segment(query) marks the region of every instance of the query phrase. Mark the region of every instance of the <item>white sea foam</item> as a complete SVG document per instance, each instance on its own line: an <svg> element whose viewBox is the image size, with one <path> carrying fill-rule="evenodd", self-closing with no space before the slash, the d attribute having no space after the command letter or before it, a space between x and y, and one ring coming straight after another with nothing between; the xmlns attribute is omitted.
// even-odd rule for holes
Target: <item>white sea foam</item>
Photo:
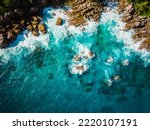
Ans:
<svg viewBox="0 0 150 130"><path fill-rule="evenodd" d="M89 69L89 63L93 57L95 57L94 53L93 55L92 53L86 46L80 43L75 43L77 44L76 49L73 50L75 50L77 55L73 58L71 65L69 66L70 70L71 73L74 74L79 74L81 75Z"/></svg>
<svg viewBox="0 0 150 130"><path fill-rule="evenodd" d="M100 22L101 24L105 24L107 22L112 22L114 21L116 25L114 26L110 26L109 29L112 34L113 35L117 37L118 42L122 42L124 43L126 48L127 48L127 52L125 52L128 56L129 54L129 50L130 50L134 51L140 55L141 55L141 57L145 62L145 66L149 64L150 62L150 52L146 51L145 49L141 50L139 50L140 44L141 46L142 41L135 43L135 42L132 38L132 36L134 32L134 30L133 29L126 31L123 30L125 26L125 24L121 19L122 15L117 11L117 7L113 8L107 7L105 12L103 12L101 18Z"/></svg>
<svg viewBox="0 0 150 130"><path fill-rule="evenodd" d="M47 8L43 11L44 17L44 18L43 22L46 23L48 33L44 35L42 34L41 33L39 37L36 37L26 31L22 32L17 38L11 45L11 47L4 49L0 49L0 52L1 60L6 63L12 55L16 55L20 53L21 53L24 48L27 48L29 53L33 52L35 50L36 46L40 44L42 46L46 48L50 48L49 43L51 39L49 33L52 33L55 37L55 41L50 44L55 44L59 45L60 41L62 40L70 34L71 35L79 35L83 33L83 30L88 33L92 33L97 30L97 25L99 24L92 21L88 21L86 26L84 27L79 27L69 26L68 19L68 18L65 14L64 9L60 8L56 9L51 8ZM141 42L135 44L132 38L131 37L133 33L133 30L126 31L122 31L125 25L126 24L121 21L121 15L119 15L117 9L113 7L112 9L109 8L102 14L100 22L102 24L106 24L104 23L111 21L109 22L115 21L116 25L112 27L110 25L109 30L111 30L112 34L116 36L118 41L123 41L125 44L126 48L132 49L133 50L140 54L141 54L142 59L146 62L145 65L147 65L150 61L150 53L145 50L140 50L138 49L141 43ZM62 26L57 26L56 23L58 17L61 17L65 21ZM27 32L28 33L28 37L26 37ZM88 47L90 50L90 46L85 46ZM126 53L129 54L128 50Z"/></svg>

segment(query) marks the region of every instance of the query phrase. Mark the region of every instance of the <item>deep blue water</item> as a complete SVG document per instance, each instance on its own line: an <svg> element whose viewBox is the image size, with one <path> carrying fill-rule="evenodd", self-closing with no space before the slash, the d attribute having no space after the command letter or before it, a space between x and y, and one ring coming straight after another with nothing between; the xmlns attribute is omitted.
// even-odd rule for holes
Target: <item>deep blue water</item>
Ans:
<svg viewBox="0 0 150 130"><path fill-rule="evenodd" d="M44 13L44 22L47 24L48 32L46 41L48 46L44 46L42 40L33 41L26 41L25 44L30 45L30 42L35 42L34 45L35 49L30 50L29 47L21 47L18 41L14 42L9 51L1 55L0 76L0 112L150 112L150 65L144 66L145 63L141 57L141 55L125 47L125 43L121 40L119 41L117 36L112 33L112 29L117 26L117 22L112 19L93 27L79 33L73 33L66 31L64 27L59 27L51 25L53 21L47 21L50 20L55 20L46 9ZM89 69L81 75L75 74L71 74L69 67L73 58L77 51L77 43L80 43L90 49L96 56L88 63ZM106 84L105 81L117 75L120 75L120 80L115 82L109 88ZM114 62L110 64L105 63L110 56L114 57ZM127 67L121 64L124 59L128 59L130 63ZM22 33L18 39L23 42L25 39ZM9 57L7 62L2 61L5 57ZM15 53L10 52L15 48L16 49ZM42 39L45 36L41 36ZM20 52L17 55L16 52Z"/></svg>

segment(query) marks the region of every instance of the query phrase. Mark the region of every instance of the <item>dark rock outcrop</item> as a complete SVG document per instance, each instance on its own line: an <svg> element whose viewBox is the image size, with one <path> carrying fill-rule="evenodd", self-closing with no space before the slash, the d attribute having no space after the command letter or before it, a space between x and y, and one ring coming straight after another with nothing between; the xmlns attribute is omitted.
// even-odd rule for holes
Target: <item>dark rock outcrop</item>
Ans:
<svg viewBox="0 0 150 130"><path fill-rule="evenodd" d="M39 9L38 7L32 7L31 9L30 7L29 14L32 15L38 13Z"/></svg>
<svg viewBox="0 0 150 130"><path fill-rule="evenodd" d="M0 34L0 48L5 48L9 45L9 41L7 39L4 35L5 34Z"/></svg>

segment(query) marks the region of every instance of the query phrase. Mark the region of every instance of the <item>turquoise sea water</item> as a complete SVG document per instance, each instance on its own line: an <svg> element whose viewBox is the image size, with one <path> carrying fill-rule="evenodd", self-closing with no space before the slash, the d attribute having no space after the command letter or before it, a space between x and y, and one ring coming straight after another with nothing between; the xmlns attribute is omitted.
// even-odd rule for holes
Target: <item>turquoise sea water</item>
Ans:
<svg viewBox="0 0 150 130"><path fill-rule="evenodd" d="M149 57L147 56L147 61L143 60L142 56L133 50L128 48L125 42L131 40L124 32L122 37L127 37L126 40L120 38L118 30L119 26L118 15L113 15L116 13L104 13L99 23L90 22L83 32L78 28L68 27L66 19L62 28L55 25L56 20L59 15L65 18L61 9L56 10L49 8L44 10L43 14L44 16L44 21L46 24L48 29L48 33L37 38L33 37L29 33L29 37L25 37L26 31L21 34L15 42L7 50L1 50L0 75L0 112L150 112L150 106L149 102L150 98L150 66L148 62ZM77 54L79 43L85 46L95 54L95 57L87 63L89 65L89 69L81 75L75 74L71 74L69 65L71 65L73 57ZM114 81L110 87L105 83L107 80L111 80L116 75L120 75L120 80ZM130 64L127 66L123 66L121 62L128 58ZM111 55L114 59L113 63L107 64L106 61ZM56 14L56 16L52 16L53 10Z"/></svg>

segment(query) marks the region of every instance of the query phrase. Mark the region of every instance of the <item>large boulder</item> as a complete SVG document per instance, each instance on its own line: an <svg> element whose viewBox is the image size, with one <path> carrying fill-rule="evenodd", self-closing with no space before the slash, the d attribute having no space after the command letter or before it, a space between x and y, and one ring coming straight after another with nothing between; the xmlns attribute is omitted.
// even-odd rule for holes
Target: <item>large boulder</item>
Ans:
<svg viewBox="0 0 150 130"><path fill-rule="evenodd" d="M39 10L39 8L37 7L32 7L31 9L30 7L29 14L32 14L30 15L37 13Z"/></svg>
<svg viewBox="0 0 150 130"><path fill-rule="evenodd" d="M14 33L11 29L7 34L7 39L10 40L14 40L16 37L17 36L16 33Z"/></svg>
<svg viewBox="0 0 150 130"><path fill-rule="evenodd" d="M61 26L63 22L62 18L58 17L57 22L56 20L56 25Z"/></svg>
<svg viewBox="0 0 150 130"><path fill-rule="evenodd" d="M38 26L38 30L42 32L44 35L46 32L46 28L44 24L40 23Z"/></svg>
<svg viewBox="0 0 150 130"><path fill-rule="evenodd" d="M23 17L25 15L24 11L19 9L15 9L14 11L19 17Z"/></svg>
<svg viewBox="0 0 150 130"><path fill-rule="evenodd" d="M6 48L9 44L9 42L3 34L0 34L0 48Z"/></svg>

